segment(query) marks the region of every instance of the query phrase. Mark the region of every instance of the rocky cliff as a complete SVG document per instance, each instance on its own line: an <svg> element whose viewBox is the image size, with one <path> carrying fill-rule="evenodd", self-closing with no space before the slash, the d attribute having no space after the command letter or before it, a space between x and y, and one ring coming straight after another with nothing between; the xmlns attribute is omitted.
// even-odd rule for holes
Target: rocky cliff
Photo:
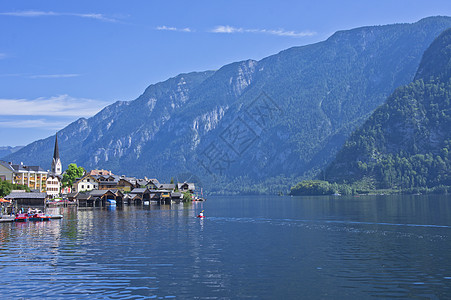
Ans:
<svg viewBox="0 0 451 300"><path fill-rule="evenodd" d="M97 167L111 170L116 173L161 178L162 182L173 176L179 181L197 178L210 190L253 191L269 192L287 187L301 177L314 175L332 159L350 133L399 86L410 82L414 76L424 51L443 30L451 26L451 17L431 17L416 23L366 27L338 32L325 41L315 44L292 48L258 61L248 60L227 65L216 71L182 74L163 82L151 85L134 101L114 103L91 118L78 120L59 132L60 152L63 164L74 162L89 169ZM42 165L45 169L50 163L54 136L31 144L6 159Z"/></svg>

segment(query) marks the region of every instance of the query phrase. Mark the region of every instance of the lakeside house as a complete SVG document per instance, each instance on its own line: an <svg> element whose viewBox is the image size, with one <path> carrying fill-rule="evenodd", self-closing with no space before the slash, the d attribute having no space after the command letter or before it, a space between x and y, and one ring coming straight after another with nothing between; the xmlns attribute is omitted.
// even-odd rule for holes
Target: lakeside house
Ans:
<svg viewBox="0 0 451 300"><path fill-rule="evenodd" d="M147 183L144 185L150 189L158 189L160 185L159 181L157 179L153 178L154 179L149 179Z"/></svg>
<svg viewBox="0 0 451 300"><path fill-rule="evenodd" d="M101 169L102 170L94 169L96 170L92 170L88 172L88 175L94 176L105 175L105 176L109 175L113 175L114 174L110 171Z"/></svg>
<svg viewBox="0 0 451 300"><path fill-rule="evenodd" d="M36 190L42 192L46 190L46 185L48 173L38 166L27 166L22 163L18 164L14 164L11 162L0 161L0 179L2 180L11 182L13 184L19 184L27 186L31 189Z"/></svg>
<svg viewBox="0 0 451 300"><path fill-rule="evenodd" d="M72 186L73 193L74 192L78 192L95 190L99 189L99 182L94 176L88 175L83 176L83 177L76 179Z"/></svg>
<svg viewBox="0 0 451 300"><path fill-rule="evenodd" d="M179 201L183 199L183 192L189 192L193 193L195 189L194 183L180 183L176 184L172 183L161 183L155 178L148 179L147 177L141 178L114 175L111 171L101 169L91 170L81 177L76 179L71 186L62 188L62 182L63 176L61 159L59 155L58 138L56 134L51 167L51 171L44 171L40 166L27 166L23 164L14 164L11 162L0 161L0 179L9 181L14 184L21 184L28 187L36 193L28 193L16 191L4 198L14 200L18 203L43 203L47 200L60 197L66 194L69 201L80 203L84 206L95 206L104 205L108 199L113 200L120 204L131 204L142 203L146 201L168 202L174 200Z"/></svg>
<svg viewBox="0 0 451 300"><path fill-rule="evenodd" d="M13 184L20 184L26 186L33 191L44 192L50 197L53 198L57 197L61 194L62 166L59 156L59 151L57 138L56 136L54 152L52 160L52 167L51 171L46 171L39 166L29 166L22 164L24 163L16 164L10 162L0 161L0 180L8 181Z"/></svg>
<svg viewBox="0 0 451 300"><path fill-rule="evenodd" d="M61 195L62 191L62 184L61 186L62 177L61 175L57 175L55 174L49 173L47 178L46 185L46 191L49 197L54 198L58 197Z"/></svg>
<svg viewBox="0 0 451 300"><path fill-rule="evenodd" d="M59 154L58 137L56 133L55 139L54 152L51 167L51 171L48 173L46 185L46 192L51 198L55 198L60 196L62 192L62 163Z"/></svg>
<svg viewBox="0 0 451 300"><path fill-rule="evenodd" d="M15 190L8 195L4 197L6 200L10 200L14 201L16 205L25 206L44 206L48 196L46 192L27 192Z"/></svg>
<svg viewBox="0 0 451 300"><path fill-rule="evenodd" d="M193 183L189 183L185 182L183 183L178 183L177 185L177 189L181 192L187 192L194 193L195 189L195 184Z"/></svg>

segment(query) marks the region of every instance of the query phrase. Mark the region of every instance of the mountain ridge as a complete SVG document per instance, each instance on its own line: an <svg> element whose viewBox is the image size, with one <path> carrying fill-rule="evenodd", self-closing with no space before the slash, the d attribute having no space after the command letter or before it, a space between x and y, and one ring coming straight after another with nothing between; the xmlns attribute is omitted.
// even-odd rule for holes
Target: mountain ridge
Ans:
<svg viewBox="0 0 451 300"><path fill-rule="evenodd" d="M314 174L331 160L348 135L375 109L380 105L395 88L412 80L424 51L438 34L451 25L451 17L432 17L415 23L365 27L336 33L324 41L315 44L290 48L258 61L246 60L229 64L217 70L182 74L150 86L135 100L128 102L118 102L107 107L92 118L78 120L59 132L61 158L65 164L74 162L87 168L99 167L138 176L155 176L166 180L179 174L201 178L203 183L212 190L225 188L229 190L237 189L241 183L264 185L256 189L265 192L275 191L267 186L280 179L277 189L283 185L288 186L297 178ZM50 164L49 154L54 136L31 144L7 158L45 165ZM261 102L269 103L273 110L266 120L255 118L255 105ZM242 130L244 138L243 145L234 145L229 133L231 129ZM215 161L210 158L212 149L220 154Z"/></svg>
<svg viewBox="0 0 451 300"><path fill-rule="evenodd" d="M448 154L451 149L451 135L449 131L451 124L451 27L443 32L435 39L424 53L413 82L405 86L397 88L383 105L377 109L365 123L352 134L334 160L327 169L325 177L331 182L346 183L372 182L372 188L388 188L405 190L435 188L442 186L451 186L451 158Z"/></svg>

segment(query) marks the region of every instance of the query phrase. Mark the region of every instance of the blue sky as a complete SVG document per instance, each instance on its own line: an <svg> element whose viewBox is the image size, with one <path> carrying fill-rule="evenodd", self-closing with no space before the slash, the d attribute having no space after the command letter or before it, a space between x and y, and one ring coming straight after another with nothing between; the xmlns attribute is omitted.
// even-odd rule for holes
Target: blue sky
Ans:
<svg viewBox="0 0 451 300"><path fill-rule="evenodd" d="M336 31L371 25L412 22L428 16L441 15L451 16L451 0L343 1L168 1L146 0L122 1L109 0L83 1L12 1L0 0L0 145L25 145L35 140L48 137L80 117L90 117L107 105L118 100L132 100L138 97L149 84L155 83L184 72L214 70L228 63L252 58L257 60L290 47L308 44L324 40Z"/></svg>

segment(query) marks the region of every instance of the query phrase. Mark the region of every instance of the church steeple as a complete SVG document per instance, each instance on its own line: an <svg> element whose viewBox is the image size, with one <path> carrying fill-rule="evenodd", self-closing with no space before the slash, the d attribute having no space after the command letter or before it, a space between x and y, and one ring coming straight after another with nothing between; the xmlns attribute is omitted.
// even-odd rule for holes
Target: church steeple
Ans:
<svg viewBox="0 0 451 300"><path fill-rule="evenodd" d="M55 140L54 153L53 158L54 160L59 159L59 155L58 140L57 135L56 133Z"/></svg>
<svg viewBox="0 0 451 300"><path fill-rule="evenodd" d="M57 175L61 175L62 173L62 164L59 155L58 140L57 135L56 133L55 140L54 153L53 157L52 166L52 173L56 174Z"/></svg>

